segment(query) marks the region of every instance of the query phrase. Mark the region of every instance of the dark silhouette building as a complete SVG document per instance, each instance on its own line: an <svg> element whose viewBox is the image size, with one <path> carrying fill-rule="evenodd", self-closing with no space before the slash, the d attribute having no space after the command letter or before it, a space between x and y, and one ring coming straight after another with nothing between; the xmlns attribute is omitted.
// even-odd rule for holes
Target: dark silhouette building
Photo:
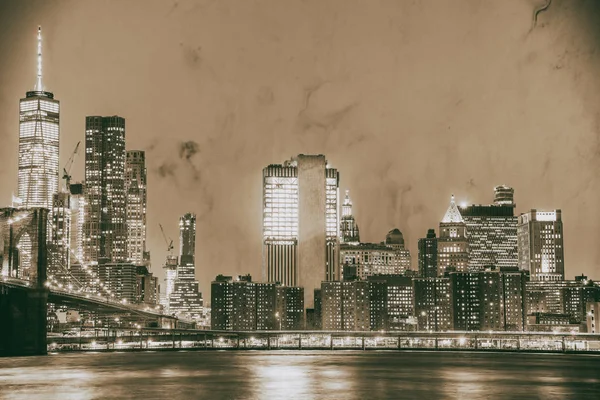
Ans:
<svg viewBox="0 0 600 400"><path fill-rule="evenodd" d="M438 273L437 268L437 241L436 234L434 229L429 229L425 238L418 239L418 269L420 277L427 278L437 277Z"/></svg>

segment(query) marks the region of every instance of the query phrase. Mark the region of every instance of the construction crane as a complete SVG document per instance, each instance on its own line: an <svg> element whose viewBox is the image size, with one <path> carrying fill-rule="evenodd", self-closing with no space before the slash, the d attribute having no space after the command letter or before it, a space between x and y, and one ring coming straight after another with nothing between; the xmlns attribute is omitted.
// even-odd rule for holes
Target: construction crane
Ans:
<svg viewBox="0 0 600 400"><path fill-rule="evenodd" d="M78 153L78 151L80 144L80 140L76 145L74 150L71 155L67 163L63 169L63 178L65 181L65 191L68 192L70 191L70 184L71 178L70 171L74 161L75 157Z"/></svg>
<svg viewBox="0 0 600 400"><path fill-rule="evenodd" d="M169 255L172 255L173 245L173 240L171 239L167 239L167 237L163 228L162 224L159 224L163 237L165 241L165 244L167 244L167 253L168 251Z"/></svg>

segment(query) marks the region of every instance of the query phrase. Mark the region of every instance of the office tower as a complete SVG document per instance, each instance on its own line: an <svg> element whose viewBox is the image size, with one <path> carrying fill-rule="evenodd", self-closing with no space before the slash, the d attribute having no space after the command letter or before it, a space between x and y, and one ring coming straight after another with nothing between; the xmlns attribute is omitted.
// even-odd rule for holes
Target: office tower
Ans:
<svg viewBox="0 0 600 400"><path fill-rule="evenodd" d="M356 222L352 212L352 202L349 196L349 190L346 190L345 195L344 203L342 205L342 211L340 231L340 243L358 244L360 241L359 228Z"/></svg>
<svg viewBox="0 0 600 400"><path fill-rule="evenodd" d="M71 222L70 194L66 192L58 192L53 195L52 207L50 216L52 225L48 246L48 254L49 258L48 263L49 271L49 276L53 275L60 281L64 281L70 266L70 258L71 238L70 234Z"/></svg>
<svg viewBox="0 0 600 400"><path fill-rule="evenodd" d="M171 312L185 314L198 319L202 313L202 306L203 304L202 295L199 291L199 284L195 277L195 248L196 226L196 218L195 214L187 213L180 218L179 224L180 230L180 251L179 264L177 268L177 277L174 282L173 289L169 298L169 308Z"/></svg>
<svg viewBox="0 0 600 400"><path fill-rule="evenodd" d="M275 329L280 330L300 330L304 328L304 288L299 287L277 286L276 289L276 321Z"/></svg>
<svg viewBox="0 0 600 400"><path fill-rule="evenodd" d="M529 212L522 214L518 217L518 262L519 268L530 272L530 280L535 281L557 281L564 280L564 262L563 229L561 217L561 210L555 210L546 212L533 209Z"/></svg>
<svg viewBox="0 0 600 400"><path fill-rule="evenodd" d="M146 219L147 197L147 185L145 159L145 151L134 150L126 152L125 185L127 196L126 200L127 214L127 243L128 261L141 266L144 262L144 254L146 250Z"/></svg>
<svg viewBox="0 0 600 400"><path fill-rule="evenodd" d="M165 284L164 286L165 290L162 294L161 303L166 311L170 313L170 301L171 295L174 289L175 282L177 275L178 257L174 255L168 255L165 262L165 265L163 266L165 278L164 279Z"/></svg>
<svg viewBox="0 0 600 400"><path fill-rule="evenodd" d="M72 262L81 263L83 259L84 236L85 210L85 200L83 184L79 183L70 184L70 210L71 214L70 219L70 255L73 259Z"/></svg>
<svg viewBox="0 0 600 400"><path fill-rule="evenodd" d="M385 327L380 329L400 331L416 330L414 315L414 292L412 279L408 277L396 275L380 275L369 277L368 280L370 284L369 289L375 290L375 293L370 293L371 304L375 303L376 310L371 309L371 326L381 325ZM384 322L380 323L373 320L374 316L373 310L376 313L383 314ZM383 296L378 293L382 288L377 286L374 282L385 282L384 288L385 292ZM384 297L386 303L382 310L381 304L377 305L377 302Z"/></svg>
<svg viewBox="0 0 600 400"><path fill-rule="evenodd" d="M84 262L94 264L101 262L125 262L127 258L127 234L126 211L125 172L125 119L117 116L108 117L94 116L87 116L86 120L85 161L85 189L86 202L84 232Z"/></svg>
<svg viewBox="0 0 600 400"><path fill-rule="evenodd" d="M517 267L517 218L514 214L513 189L506 186L496 186L495 191L494 204L488 205L473 205L460 208L460 213L465 224L469 249L469 271L480 271L489 266L508 267Z"/></svg>
<svg viewBox="0 0 600 400"><path fill-rule="evenodd" d="M322 330L329 330L358 331L369 331L371 325L369 307L369 283L364 281L350 281L346 282L334 281L324 281L321 285L322 319Z"/></svg>
<svg viewBox="0 0 600 400"><path fill-rule="evenodd" d="M413 280L414 302L414 310L417 320L417 329L420 331L446 331L452 329L453 322L450 278L435 278L418 278Z"/></svg>
<svg viewBox="0 0 600 400"><path fill-rule="evenodd" d="M281 165L270 165L263 170L263 280L270 282L278 282L286 286L303 286L305 298L304 303L307 308L312 308L314 288L319 288L322 280L339 280L338 249L339 240L338 199L339 175L337 170L330 167L323 155L299 155Z"/></svg>
<svg viewBox="0 0 600 400"><path fill-rule="evenodd" d="M99 280L104 289L102 292L103 294L107 292L112 294L118 300L124 300L130 303L136 303L136 298L137 270L136 266L130 263L102 263L97 266Z"/></svg>
<svg viewBox="0 0 600 400"><path fill-rule="evenodd" d="M436 234L434 229L429 229L425 238L418 239L418 269L420 277L427 278L435 277L438 275L437 266L437 241Z"/></svg>
<svg viewBox="0 0 600 400"><path fill-rule="evenodd" d="M389 330L388 307L388 297L387 282L384 280L377 279L377 277L371 277L368 279L369 287L369 298L370 320L370 327L371 331L385 331Z"/></svg>
<svg viewBox="0 0 600 400"><path fill-rule="evenodd" d="M54 99L54 94L44 90L42 83L42 42L41 26L38 30L37 57L37 81L33 91L26 92L26 97L21 99L19 107L20 121L19 149L18 158L18 195L21 205L27 208L40 207L52 209L53 194L58 192L59 180L59 114L60 105L58 100Z"/></svg>
<svg viewBox="0 0 600 400"><path fill-rule="evenodd" d="M529 278L527 271L521 271L516 268L512 269L507 269L501 270L502 298L502 314L504 329L506 331L524 331L526 322L525 306L526 296L526 284Z"/></svg>
<svg viewBox="0 0 600 400"><path fill-rule="evenodd" d="M596 334L600 333L600 299L594 301L588 301L586 304L586 332Z"/></svg>
<svg viewBox="0 0 600 400"><path fill-rule="evenodd" d="M153 276L153 274L148 270L147 266L141 265L136 265L136 286L135 303L146 304L150 306L155 306L158 302L158 278Z"/></svg>
<svg viewBox="0 0 600 400"><path fill-rule="evenodd" d="M254 329L259 330L271 330L278 329L281 322L277 321L281 314L278 314L277 305L277 300L278 294L276 285L273 283L264 283L258 282L255 283L256 299L256 325Z"/></svg>
<svg viewBox="0 0 600 400"><path fill-rule="evenodd" d="M466 331L475 331L480 330L481 318L480 320L481 297L478 289L484 284L480 281L481 275L477 272L456 272L450 273L451 289L451 295L453 307L453 330Z"/></svg>
<svg viewBox="0 0 600 400"><path fill-rule="evenodd" d="M466 226L459 210L456 205L454 195L452 195L449 207L440 223L438 243L438 254L437 258L438 266L438 275L443 276L446 272L457 271L461 272L467 270L468 264L468 246Z"/></svg>
<svg viewBox="0 0 600 400"><path fill-rule="evenodd" d="M231 322L232 330L239 331L251 331L256 329L256 284L251 279L251 275L239 276L238 279L232 282L233 289L232 290L232 318Z"/></svg>
<svg viewBox="0 0 600 400"><path fill-rule="evenodd" d="M232 277L228 276L218 275L215 280L211 284L211 329L216 330L232 330L233 299L232 301L233 293Z"/></svg>

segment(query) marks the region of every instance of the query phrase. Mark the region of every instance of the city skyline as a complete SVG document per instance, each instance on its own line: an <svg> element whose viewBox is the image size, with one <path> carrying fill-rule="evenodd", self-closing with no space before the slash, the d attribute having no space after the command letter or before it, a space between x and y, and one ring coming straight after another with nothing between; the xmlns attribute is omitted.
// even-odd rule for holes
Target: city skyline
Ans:
<svg viewBox="0 0 600 400"><path fill-rule="evenodd" d="M209 283L216 272L232 275L249 272L260 277L260 169L269 163L289 158L292 154L325 154L332 165L341 172L340 190L349 188L352 193L356 218L364 242L377 242L383 233L397 226L402 232L413 257L412 269L416 269L417 240L431 227L436 227L450 193L456 193L458 202L486 204L490 202L489 189L497 184L508 184L516 189L517 215L530 209L562 209L566 219L565 227L566 275L570 277L582 273L597 279L595 246L591 245L595 234L588 228L590 221L576 212L584 203L590 204L596 179L588 179L592 184L586 195L573 196L572 181L564 182L564 191L553 188L559 180L542 184L534 179L541 176L538 172L525 170L493 171L486 176L476 169L457 166L462 172L442 176L444 181L441 186L434 167L420 180L401 173L419 167L416 161L405 162L391 161L387 153L376 162L369 159L362 161L348 143L356 138L356 130L349 129L348 137L341 136L349 121L332 119L336 112L323 106L329 95L335 99L345 88L343 80L316 86L313 106L293 120L309 124L305 142L293 134L299 127L284 125L270 131L289 139L289 143L274 141L272 148L250 159L240 158L239 147L235 147L230 154L224 152L231 140L238 137L240 118L235 111L235 104L247 104L245 99L218 110L204 126L211 131L219 131L218 135L181 136L176 132L172 146L159 137L161 132L148 136L144 118L138 110L107 95L99 96L95 105L87 100L73 107L78 92L68 90L66 79L72 76L58 68L65 49L74 44L61 35L60 27L40 20L31 23L31 33L24 24L15 38L21 45L18 53L23 64L32 66L31 71L21 67L23 79L10 79L5 94L11 100L11 93L30 89L29 82L36 73L32 37L38 23L43 25L49 61L45 63L45 83L61 100L61 167L75 142L82 140L84 116L97 113L101 115L122 115L128 122L128 147L147 151L148 162L149 210L148 232L154 272L159 273L164 254L158 223L163 223L171 236L175 236L177 216L191 209L198 214L198 240L208 243L198 252L196 265L211 266L199 274L202 290L207 292ZM248 92L257 95L257 104L269 108L269 99L284 97L283 104L297 104L311 87L300 84L289 91L295 94L291 98L276 86L262 92L260 87ZM244 171L231 188L233 200L217 185L224 176L219 168L234 164L241 161ZM194 59L202 59L204 53L182 40L183 70L197 71L203 76L208 73ZM1 155L7 160L5 169L0 172L0 182L14 189L15 163L10 160L14 152L4 153L4 145ZM325 123L327 131L340 140L345 153L316 138L319 123ZM2 118L7 122L0 130L8 143L16 143L15 116ZM111 79L95 78L93 68L89 74L75 74L78 84L94 86L95 80L112 87ZM224 241L233 231L236 251L223 251L223 247L212 245ZM490 146L486 148L504 167L511 158ZM365 106L361 101L361 106L349 107L348 118L358 118ZM156 195L169 189L176 192L178 201L166 200ZM82 158L73 167L74 182L82 179ZM6 205L10 202L9 191L2 191L0 198ZM221 161L209 154L213 148L224 157ZM238 210L232 206L242 198L246 205ZM372 130L366 122L359 118L359 126ZM411 148L412 135L402 135ZM157 12L163 8L155 4L150 11ZM7 104L6 110L15 109L15 104ZM228 106L234 107L234 113L226 113ZM173 206L173 210L164 210L167 203ZM423 123L423 132L432 128ZM395 118L388 116L382 121L391 121ZM261 111L262 115L270 115L271 111ZM386 137L374 135L375 141ZM367 146L371 154L377 149ZM376 120L372 127L382 126ZM72 106L67 113L67 100ZM168 153L157 152L164 147ZM182 10L174 10L175 17ZM518 141L513 144L518 152ZM201 96L197 104L203 105ZM491 123L482 126L490 129ZM438 138L442 145L447 141Z"/></svg>

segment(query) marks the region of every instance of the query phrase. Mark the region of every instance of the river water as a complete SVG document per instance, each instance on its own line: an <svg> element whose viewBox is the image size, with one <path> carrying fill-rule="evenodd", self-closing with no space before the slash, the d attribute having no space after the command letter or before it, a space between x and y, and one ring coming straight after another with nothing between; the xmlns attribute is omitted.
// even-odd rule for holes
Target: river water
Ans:
<svg viewBox="0 0 600 400"><path fill-rule="evenodd" d="M182 351L176 352L97 353L56 354L43 357L0 358L0 399L78 399L247 399L491 399L496 398L519 399L600 399L600 356L588 355L450 352L308 351Z"/></svg>

